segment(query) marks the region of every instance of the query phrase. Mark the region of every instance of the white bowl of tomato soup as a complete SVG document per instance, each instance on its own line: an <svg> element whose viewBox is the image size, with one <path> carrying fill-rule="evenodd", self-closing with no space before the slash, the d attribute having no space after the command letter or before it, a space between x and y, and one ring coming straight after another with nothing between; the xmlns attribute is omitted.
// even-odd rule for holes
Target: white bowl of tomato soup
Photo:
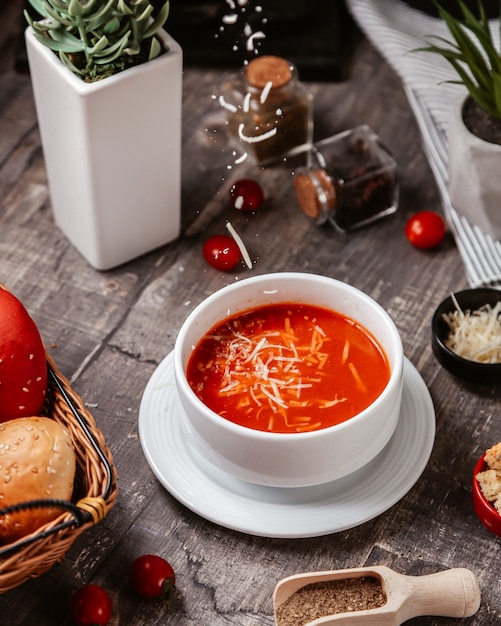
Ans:
<svg viewBox="0 0 501 626"><path fill-rule="evenodd" d="M212 294L195 308L182 325L174 349L174 372L184 430L195 451L206 461L237 478L257 484L278 487L302 487L327 483L352 473L376 457L392 437L399 418L402 391L404 355L400 335L390 316L375 300L356 288L338 280L314 274L285 272L255 276L229 285Z"/></svg>

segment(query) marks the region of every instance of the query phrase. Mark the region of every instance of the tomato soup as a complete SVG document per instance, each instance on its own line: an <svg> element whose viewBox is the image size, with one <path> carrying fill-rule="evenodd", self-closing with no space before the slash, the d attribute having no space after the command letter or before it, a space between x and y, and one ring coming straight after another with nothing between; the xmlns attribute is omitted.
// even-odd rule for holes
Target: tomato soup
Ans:
<svg viewBox="0 0 501 626"><path fill-rule="evenodd" d="M187 378L191 387L204 404L224 418L253 429L282 433L296 433L322 429L345 421L367 408L382 392L390 379L390 368L386 354L371 333L357 322L331 310L311 305L294 303L282 303L257 307L228 318L211 329L196 346L187 365Z"/></svg>

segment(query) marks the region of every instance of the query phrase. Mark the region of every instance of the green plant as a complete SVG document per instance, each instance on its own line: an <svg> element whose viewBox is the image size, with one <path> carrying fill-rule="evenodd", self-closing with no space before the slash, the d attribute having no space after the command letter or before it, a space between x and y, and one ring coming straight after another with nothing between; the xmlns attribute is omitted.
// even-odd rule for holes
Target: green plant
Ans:
<svg viewBox="0 0 501 626"><path fill-rule="evenodd" d="M466 87L473 100L487 113L497 118L501 118L501 55L496 46L482 2L478 0L478 17L470 10L462 0L457 0L463 17L457 19L437 3L440 18L444 21L454 40L450 41L440 36L431 36L427 39L431 45L416 50L435 53L441 55L452 65L460 79L447 82L462 84Z"/></svg>
<svg viewBox="0 0 501 626"><path fill-rule="evenodd" d="M30 4L43 19L34 20L26 10L25 16L37 39L43 44L58 54L62 62L73 72L87 82L96 81L152 59L162 53L163 48L156 35L166 21L169 13L169 0L165 1L154 18L152 16L154 9L148 0L29 0Z"/></svg>

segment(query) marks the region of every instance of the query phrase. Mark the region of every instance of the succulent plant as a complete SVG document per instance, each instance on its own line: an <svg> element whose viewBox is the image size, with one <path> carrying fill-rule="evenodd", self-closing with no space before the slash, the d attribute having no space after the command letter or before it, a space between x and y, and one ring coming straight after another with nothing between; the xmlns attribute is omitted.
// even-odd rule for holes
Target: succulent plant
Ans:
<svg viewBox="0 0 501 626"><path fill-rule="evenodd" d="M62 62L73 72L87 82L92 82L117 73L134 65L138 65L154 58L162 53L163 48L156 34L166 22L169 12L169 0L166 0L153 18L154 8L148 0L29 0L30 4L42 18L37 21L25 10L25 16L37 39L43 44L58 54Z"/></svg>
<svg viewBox="0 0 501 626"><path fill-rule="evenodd" d="M429 36L428 41L431 45L416 50L436 53L445 58L453 67L459 78L448 82L463 84L479 107L495 118L501 118L501 52L497 49L482 2L478 0L478 17L472 12L462 0L457 0L463 17L458 18L454 17L436 2L440 17L444 21L453 38L453 42L439 36Z"/></svg>

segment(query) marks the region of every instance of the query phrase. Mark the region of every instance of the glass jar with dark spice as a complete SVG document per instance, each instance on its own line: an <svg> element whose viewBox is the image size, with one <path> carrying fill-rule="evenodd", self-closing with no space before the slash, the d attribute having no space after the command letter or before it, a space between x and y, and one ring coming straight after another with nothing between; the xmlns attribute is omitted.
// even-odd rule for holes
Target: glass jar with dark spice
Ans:
<svg viewBox="0 0 501 626"><path fill-rule="evenodd" d="M312 98L305 87L299 80L297 69L291 62L276 56L261 56L248 63L239 79L228 83L223 90L221 103L228 111L228 126L231 133L238 138L245 151L251 153L259 164L265 165L291 154L302 151L311 143L312 133Z"/></svg>
<svg viewBox="0 0 501 626"><path fill-rule="evenodd" d="M337 230L345 232L372 222L396 211L398 204L398 187L397 166L391 154L381 143L378 137L369 127L364 125L315 143L308 152L307 165L296 170L294 184L299 203L304 212L319 224L331 222Z"/></svg>

